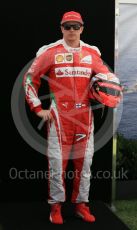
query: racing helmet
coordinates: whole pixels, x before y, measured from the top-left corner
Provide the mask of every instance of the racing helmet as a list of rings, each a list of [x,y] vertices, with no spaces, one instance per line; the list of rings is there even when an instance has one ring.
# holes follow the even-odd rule
[[[96,75],[95,75],[91,78],[90,87],[90,93],[92,96],[91,95],[92,100],[93,98],[98,102],[105,105],[106,106],[114,108],[117,107],[120,102],[122,98],[122,87],[120,83],[119,78],[114,75],[113,73],[109,73],[105,74],[100,73]]]

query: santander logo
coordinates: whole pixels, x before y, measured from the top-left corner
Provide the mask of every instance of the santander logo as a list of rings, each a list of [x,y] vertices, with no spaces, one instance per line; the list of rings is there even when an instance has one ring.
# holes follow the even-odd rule
[[[58,75],[60,75],[58,76],[65,74],[59,69],[57,73],[55,74]]]
[[[55,71],[56,77],[83,77],[90,78],[92,71],[92,69],[91,68],[79,67],[62,67],[61,69],[59,68],[55,68]]]

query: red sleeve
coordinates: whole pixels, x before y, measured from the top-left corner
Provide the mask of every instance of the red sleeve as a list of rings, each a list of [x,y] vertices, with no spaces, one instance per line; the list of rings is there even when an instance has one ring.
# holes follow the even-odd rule
[[[93,70],[93,74],[104,73],[105,74],[106,73],[110,73],[110,70],[108,68],[103,62],[100,56],[99,55],[95,55],[94,53],[93,58],[93,64],[92,62],[93,68],[92,66]]]
[[[100,75],[105,74],[111,73],[110,72],[110,70],[108,68],[103,62],[100,56],[100,54],[95,51],[92,53],[92,72],[93,70],[92,75],[93,76],[97,74],[102,74]],[[89,96],[91,99],[95,99],[93,95],[92,88],[90,90]]]
[[[40,78],[49,71],[50,68],[52,64],[52,55],[50,52],[46,51],[44,53],[39,56],[35,58],[32,64],[26,74],[25,74],[23,83],[25,91],[25,97],[29,105],[31,110],[36,112],[36,113],[42,110],[41,103],[41,102],[38,97],[38,90],[40,86],[41,81]]]

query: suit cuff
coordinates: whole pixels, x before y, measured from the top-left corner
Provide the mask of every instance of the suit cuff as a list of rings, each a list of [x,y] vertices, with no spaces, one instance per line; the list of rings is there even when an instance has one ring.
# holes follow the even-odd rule
[[[39,105],[35,107],[34,106],[33,110],[36,114],[37,113],[41,111],[42,109],[41,105]]]

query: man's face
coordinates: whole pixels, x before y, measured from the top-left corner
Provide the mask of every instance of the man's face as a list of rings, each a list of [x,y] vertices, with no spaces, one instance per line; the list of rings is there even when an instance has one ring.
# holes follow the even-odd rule
[[[64,39],[67,40],[71,41],[80,40],[80,36],[83,31],[83,27],[80,23],[73,21],[69,22],[67,22],[62,25],[61,26],[61,30],[63,34]]]

